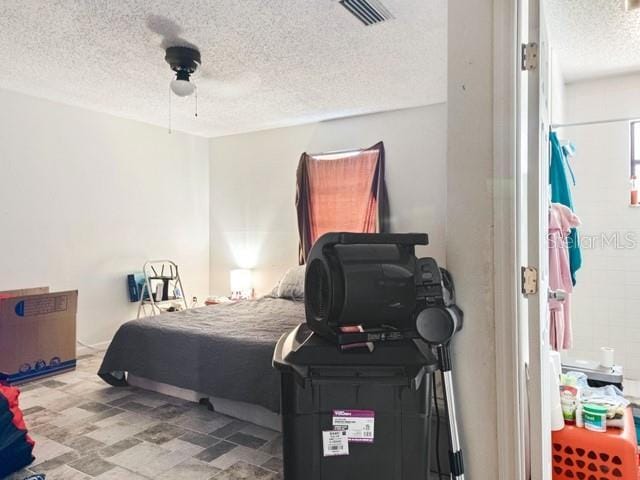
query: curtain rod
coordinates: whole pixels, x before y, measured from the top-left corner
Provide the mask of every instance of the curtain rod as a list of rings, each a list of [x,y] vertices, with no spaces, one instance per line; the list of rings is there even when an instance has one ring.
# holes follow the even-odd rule
[[[350,148],[352,149],[337,150],[319,153],[307,153],[307,155],[312,157],[323,156],[334,155],[344,153],[350,153],[361,152],[367,150],[367,148]]]
[[[559,128],[579,126],[584,126],[602,124],[623,122],[627,122],[636,121],[640,119],[640,116],[621,118],[605,120],[590,121],[572,123],[558,124],[553,124],[549,127],[553,129]]]

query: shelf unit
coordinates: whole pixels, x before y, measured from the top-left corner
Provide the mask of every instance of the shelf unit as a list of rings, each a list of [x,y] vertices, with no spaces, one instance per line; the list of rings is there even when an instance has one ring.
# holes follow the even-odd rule
[[[143,266],[144,281],[140,297],[137,318],[156,315],[168,311],[172,306],[176,306],[180,310],[188,308],[186,297],[182,284],[177,263],[170,260],[149,260]],[[161,291],[157,286],[162,286]]]

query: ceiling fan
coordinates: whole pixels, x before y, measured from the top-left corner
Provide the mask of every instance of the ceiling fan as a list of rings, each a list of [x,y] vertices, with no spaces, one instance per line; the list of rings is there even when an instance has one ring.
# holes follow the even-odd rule
[[[192,95],[197,89],[193,78],[196,74],[199,83],[206,85],[208,95],[225,98],[233,98],[248,94],[259,87],[261,80],[257,74],[250,72],[244,72],[234,75],[225,75],[218,72],[214,73],[202,67],[202,60],[200,50],[197,46],[181,37],[183,31],[182,27],[172,20],[166,17],[158,15],[150,15],[146,21],[147,28],[161,37],[160,45],[165,52],[165,60],[176,75],[170,82],[171,91],[177,95],[183,97]]]
[[[165,60],[176,74],[176,77],[170,83],[171,90],[178,96],[183,97],[193,94],[196,89],[195,84],[189,80],[201,64],[201,56],[199,51],[195,48],[179,46],[167,47],[165,53]]]

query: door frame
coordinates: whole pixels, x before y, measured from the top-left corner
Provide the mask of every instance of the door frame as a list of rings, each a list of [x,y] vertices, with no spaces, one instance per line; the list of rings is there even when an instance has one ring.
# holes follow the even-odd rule
[[[517,254],[517,168],[518,128],[517,115],[519,64],[520,50],[518,36],[518,2],[499,0],[494,3],[494,72],[493,93],[494,153],[493,190],[494,200],[494,294],[496,361],[496,381],[498,449],[498,479],[503,480],[524,479],[525,466],[524,423],[522,416],[521,382],[520,333],[518,319],[519,269]]]
[[[529,36],[529,21],[525,22],[529,14],[529,0],[494,0],[494,78],[493,82],[494,170],[493,200],[494,214],[494,294],[496,361],[496,376],[498,467],[498,479],[503,480],[525,479],[533,472],[541,473],[551,460],[539,434],[544,422],[539,417],[543,406],[529,403],[528,384],[536,383],[542,388],[543,372],[538,368],[527,371],[525,364],[530,342],[521,339],[530,337],[527,301],[542,304],[541,292],[524,301],[521,291],[521,263],[527,259],[527,252],[519,252],[518,235],[531,219],[532,211],[520,203],[520,174],[518,159],[524,147],[528,158],[530,149],[523,139],[522,132],[529,127],[521,122],[518,114],[522,88],[521,45]],[[528,201],[537,200],[532,212],[539,212],[542,188],[539,184],[536,193],[527,193]],[[540,0],[531,0],[532,8],[536,8]],[[541,320],[532,322],[531,329],[540,324]],[[535,396],[529,401],[536,402]],[[529,437],[533,425],[533,434]]]
[[[527,88],[525,97],[527,101],[526,150],[526,160],[520,163],[528,168],[526,177],[526,205],[521,210],[521,222],[527,226],[526,237],[526,264],[537,269],[537,293],[528,296],[523,309],[527,311],[528,348],[527,391],[528,427],[531,477],[542,480],[550,480],[552,475],[551,460],[551,371],[548,303],[549,279],[549,266],[547,238],[549,215],[549,133],[551,98],[550,63],[550,51],[544,13],[544,0],[520,0],[528,9],[528,17],[525,22],[520,22],[521,28],[527,32],[527,41],[536,44],[537,57],[534,68],[526,72]]]

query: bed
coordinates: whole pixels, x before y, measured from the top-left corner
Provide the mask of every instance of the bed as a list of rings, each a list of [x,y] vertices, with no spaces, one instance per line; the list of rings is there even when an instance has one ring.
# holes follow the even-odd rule
[[[260,298],[157,315],[127,322],[120,327],[107,350],[98,373],[103,380],[115,386],[128,385],[134,377],[139,386],[157,390],[154,386],[168,386],[211,398],[257,406],[278,413],[280,403],[279,376],[271,364],[274,347],[280,336],[304,321],[304,303],[298,295],[286,295],[285,276],[272,295]],[[298,272],[294,283],[299,284],[300,271]]]

